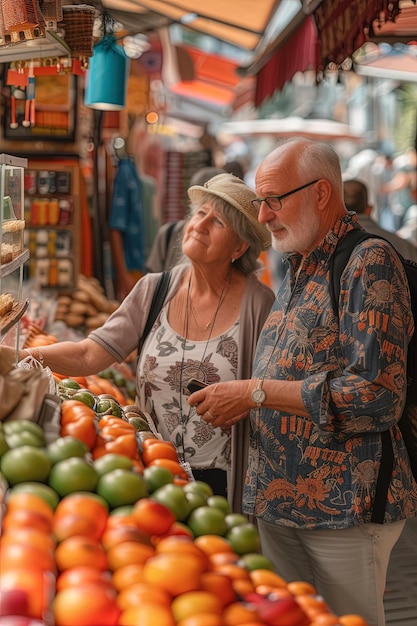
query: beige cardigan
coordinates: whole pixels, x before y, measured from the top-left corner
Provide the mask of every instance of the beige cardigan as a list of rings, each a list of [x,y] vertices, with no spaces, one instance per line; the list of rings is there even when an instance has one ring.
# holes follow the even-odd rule
[[[160,274],[148,273],[138,282],[116,311],[111,315],[103,326],[91,332],[89,338],[95,341],[113,355],[116,361],[123,362],[137,346],[148,316],[152,298]],[[242,305],[239,328],[239,339],[237,379],[246,379],[251,377],[253,359],[258,337],[274,300],[274,295],[271,289],[257,279],[255,273],[248,275]],[[246,471],[249,440],[249,420],[246,419],[232,427],[231,457],[232,465],[228,478],[228,498],[233,512],[242,512],[242,490]],[[188,265],[182,264],[171,269],[171,279],[166,301],[171,299],[177,290],[183,275],[188,269]]]

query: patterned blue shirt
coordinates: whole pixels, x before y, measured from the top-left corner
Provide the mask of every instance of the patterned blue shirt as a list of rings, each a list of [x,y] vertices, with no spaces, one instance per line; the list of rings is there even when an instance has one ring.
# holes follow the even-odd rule
[[[301,260],[300,254],[288,257],[290,266],[260,337],[255,357],[253,378],[302,381],[302,400],[309,414],[309,418],[266,408],[251,410],[251,440],[248,470],[244,494],[244,512],[258,516],[267,522],[302,528],[343,528],[370,521],[381,452],[380,431],[391,429],[395,459],[384,521],[394,521],[417,515],[417,486],[413,478],[402,438],[397,424],[405,396],[405,353],[414,328],[406,277],[401,263],[389,244],[381,240],[369,239],[358,245],[342,276],[339,306],[340,324],[332,308],[329,291],[329,260],[338,240],[359,224],[352,213],[338,222],[322,243],[304,259],[298,280],[295,273]]]

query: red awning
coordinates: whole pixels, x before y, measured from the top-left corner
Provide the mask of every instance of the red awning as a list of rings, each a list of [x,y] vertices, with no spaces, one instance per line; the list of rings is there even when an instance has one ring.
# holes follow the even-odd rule
[[[195,48],[184,46],[180,48],[182,53],[187,55],[191,63],[193,76],[188,80],[182,80],[170,86],[170,92],[185,98],[205,102],[216,107],[230,108],[234,110],[254,101],[254,77],[240,78],[236,72],[238,64],[235,62],[220,56],[211,54]]]
[[[255,106],[259,106],[266,98],[271,97],[276,90],[280,90],[286,82],[292,79],[295,73],[317,68],[319,63],[317,34],[313,18],[309,15],[292,35],[287,38],[274,55],[263,67],[259,72],[257,76],[255,102]]]

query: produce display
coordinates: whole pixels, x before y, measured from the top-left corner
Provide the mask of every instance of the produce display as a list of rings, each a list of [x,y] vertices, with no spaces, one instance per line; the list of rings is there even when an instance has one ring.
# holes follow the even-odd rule
[[[257,527],[243,515],[232,512],[225,497],[214,495],[209,484],[192,479],[179,461],[174,446],[151,431],[144,415],[126,399],[126,385],[116,386],[111,369],[102,376],[73,379],[56,377],[58,394],[61,399],[61,434],[56,440],[47,443],[42,427],[28,419],[0,423],[0,625],[17,626],[367,626],[359,615],[336,616],[308,582],[301,581],[287,582],[274,572],[270,560],[261,551]],[[109,384],[104,392],[97,378]],[[114,386],[118,392],[115,397],[110,391]]]

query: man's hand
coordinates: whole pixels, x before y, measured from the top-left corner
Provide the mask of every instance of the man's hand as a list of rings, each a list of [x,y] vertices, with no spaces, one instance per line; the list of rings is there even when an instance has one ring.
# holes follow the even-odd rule
[[[251,393],[255,387],[256,381],[250,379],[246,380],[231,381],[213,384],[191,394],[188,399],[189,404],[196,407],[197,414],[201,416],[205,422],[210,424],[215,427],[226,426],[230,426],[247,417],[250,409],[254,407],[251,397]]]

